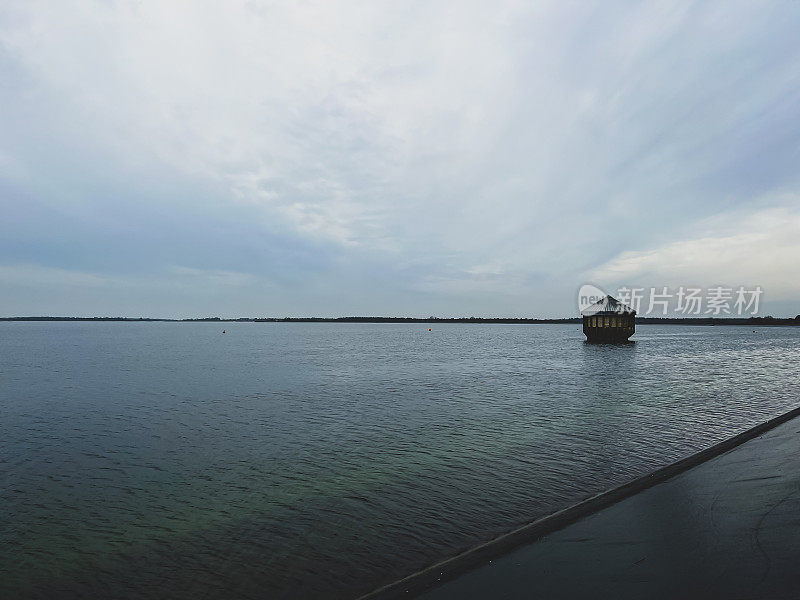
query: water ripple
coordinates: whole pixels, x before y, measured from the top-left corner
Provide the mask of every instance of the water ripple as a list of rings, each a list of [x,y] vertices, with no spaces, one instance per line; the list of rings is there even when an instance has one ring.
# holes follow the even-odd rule
[[[0,507],[0,596],[20,598],[81,597],[150,598],[349,598],[514,528],[520,524],[697,451],[796,406],[800,333],[791,328],[640,327],[633,346],[587,346],[574,326],[441,325],[429,333],[422,325],[304,324],[226,324],[226,336],[215,323],[1,323],[0,328]]]

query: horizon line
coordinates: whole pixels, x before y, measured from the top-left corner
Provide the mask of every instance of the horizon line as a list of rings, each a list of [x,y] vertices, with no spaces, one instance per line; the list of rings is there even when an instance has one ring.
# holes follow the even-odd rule
[[[96,316],[87,317],[76,316],[10,316],[0,317],[0,321],[32,322],[37,321],[104,321],[127,322],[365,322],[369,323],[396,322],[421,323],[485,323],[564,324],[581,322],[582,316],[549,318],[531,317],[439,317],[359,316],[321,317],[312,316],[290,317],[190,317],[183,318],[155,317]],[[724,324],[741,324],[776,323],[800,324],[800,315],[793,317],[774,317],[770,315],[766,316],[733,317],[707,316],[676,317],[672,316],[636,316],[635,321],[642,324],[674,323],[701,324],[717,323]]]

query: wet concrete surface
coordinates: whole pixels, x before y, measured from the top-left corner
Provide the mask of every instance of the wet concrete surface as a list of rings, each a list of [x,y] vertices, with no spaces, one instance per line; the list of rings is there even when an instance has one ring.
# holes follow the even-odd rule
[[[428,600],[494,598],[518,599],[601,598],[759,598],[800,599],[800,418],[795,418],[730,451],[544,537],[443,584],[419,596]]]

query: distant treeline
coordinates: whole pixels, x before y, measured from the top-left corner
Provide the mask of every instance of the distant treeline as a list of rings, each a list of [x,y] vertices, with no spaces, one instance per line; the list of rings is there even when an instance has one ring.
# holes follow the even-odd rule
[[[135,318],[123,317],[78,317],[25,316],[21,317],[0,317],[0,321],[68,321],[139,322],[321,322],[344,323],[461,323],[484,324],[581,324],[580,317],[553,319],[518,318],[490,318],[474,317],[446,318],[430,317],[426,318],[358,316],[331,318],[314,317],[256,318],[224,318],[214,317],[190,319]],[[788,325],[800,325],[800,314],[793,318],[776,318],[771,316],[739,318],[699,317],[676,318],[636,317],[636,324],[719,325],[767,325],[771,326]]]
[[[637,317],[635,320],[637,324],[670,324],[693,325],[768,325],[772,326],[777,325],[800,325],[800,314],[792,318],[776,318],[771,316],[759,317],[737,318],[718,318],[708,317],[686,318],[671,318]]]

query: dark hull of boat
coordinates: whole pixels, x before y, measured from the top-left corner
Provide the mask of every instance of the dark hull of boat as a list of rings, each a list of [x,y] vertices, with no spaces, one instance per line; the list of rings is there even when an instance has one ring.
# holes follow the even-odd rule
[[[589,343],[623,343],[628,342],[629,338],[634,334],[634,328],[592,328],[584,326],[584,333]]]

